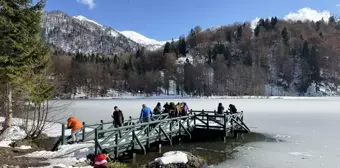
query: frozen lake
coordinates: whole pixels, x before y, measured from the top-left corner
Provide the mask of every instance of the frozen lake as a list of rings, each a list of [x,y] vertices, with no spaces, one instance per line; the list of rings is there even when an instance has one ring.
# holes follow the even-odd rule
[[[230,103],[235,104],[238,110],[243,110],[245,123],[250,127],[251,131],[268,134],[278,139],[283,140],[283,142],[259,142],[246,144],[240,147],[235,159],[219,165],[213,166],[220,168],[230,167],[245,168],[282,168],[307,167],[311,168],[322,167],[330,168],[331,167],[340,168],[340,98],[314,98],[310,99],[176,99],[167,100],[165,99],[158,100],[152,99],[134,99],[122,100],[118,99],[110,100],[74,100],[66,112],[71,113],[87,123],[97,123],[102,119],[105,121],[111,121],[111,115],[114,106],[118,106],[123,112],[126,119],[129,115],[135,118],[139,116],[142,104],[145,104],[152,108],[159,102],[163,104],[170,101],[177,102],[186,101],[190,109],[201,110],[215,110],[219,102],[223,103],[226,108]]]

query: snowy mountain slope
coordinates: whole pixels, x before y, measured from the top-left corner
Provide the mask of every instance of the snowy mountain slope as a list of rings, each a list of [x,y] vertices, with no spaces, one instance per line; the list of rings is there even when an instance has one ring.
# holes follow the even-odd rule
[[[90,22],[99,26],[104,27],[102,25],[98,23],[83,16],[79,15],[72,17],[74,18],[84,22]]]
[[[52,11],[44,13],[41,24],[42,28],[41,36],[43,40],[61,50],[72,53],[80,52],[85,54],[90,53],[99,53],[112,55],[112,54],[124,52],[131,52],[135,51],[142,46],[150,50],[154,50],[162,47],[167,42],[163,41],[159,41],[148,38],[136,32],[130,31],[124,31],[120,32],[110,27],[102,25],[95,21],[80,15],[74,16],[70,16],[61,11]]]
[[[152,49],[157,49],[165,45],[166,41],[159,41],[152,39],[146,37],[134,31],[120,31],[120,33],[124,35],[124,36],[137,43],[149,49],[154,50]]]
[[[132,52],[137,50],[140,46],[139,44],[129,39],[122,35],[117,31],[109,27],[103,26],[99,24],[94,21],[90,20],[85,17],[81,16],[72,17],[60,11],[54,11],[50,12],[44,13],[41,25],[42,29],[41,34],[41,38],[53,46],[66,52],[74,53],[79,52],[87,54],[88,53],[98,53],[111,55],[116,53],[127,52]]]

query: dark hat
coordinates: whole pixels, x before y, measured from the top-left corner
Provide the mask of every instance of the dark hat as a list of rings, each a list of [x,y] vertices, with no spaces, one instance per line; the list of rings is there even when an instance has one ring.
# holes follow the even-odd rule
[[[109,151],[107,149],[103,149],[102,152],[104,154],[109,154]]]

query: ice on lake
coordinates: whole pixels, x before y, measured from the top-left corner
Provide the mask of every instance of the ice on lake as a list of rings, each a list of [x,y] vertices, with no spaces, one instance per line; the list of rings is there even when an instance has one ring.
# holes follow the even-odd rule
[[[239,152],[235,155],[235,159],[227,161],[212,167],[223,168],[227,167],[250,168],[283,168],[306,167],[311,168],[324,167],[328,168],[332,167],[336,168],[340,168],[340,98],[317,98],[307,99],[176,99],[163,99],[159,100],[151,99],[133,99],[123,100],[119,99],[109,100],[74,100],[67,111],[71,113],[87,123],[97,123],[101,120],[107,121],[111,121],[111,116],[114,106],[118,106],[123,112],[126,119],[128,116],[139,117],[142,104],[145,104],[152,108],[159,102],[163,103],[172,101],[176,103],[186,101],[190,109],[199,110],[215,110],[219,102],[223,103],[226,109],[229,104],[235,104],[238,110],[244,110],[244,119],[251,131],[268,134],[281,141],[275,142],[258,142],[246,144],[247,145],[238,148]]]

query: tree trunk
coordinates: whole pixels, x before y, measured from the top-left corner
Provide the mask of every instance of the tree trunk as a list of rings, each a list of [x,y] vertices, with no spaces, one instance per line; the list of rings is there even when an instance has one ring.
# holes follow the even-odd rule
[[[3,126],[3,130],[0,133],[0,141],[6,138],[9,133],[10,128],[12,125],[13,114],[12,103],[12,87],[11,89],[8,83],[7,89],[8,93],[7,92],[8,105],[7,112],[5,116],[6,118],[5,117],[5,122]]]

